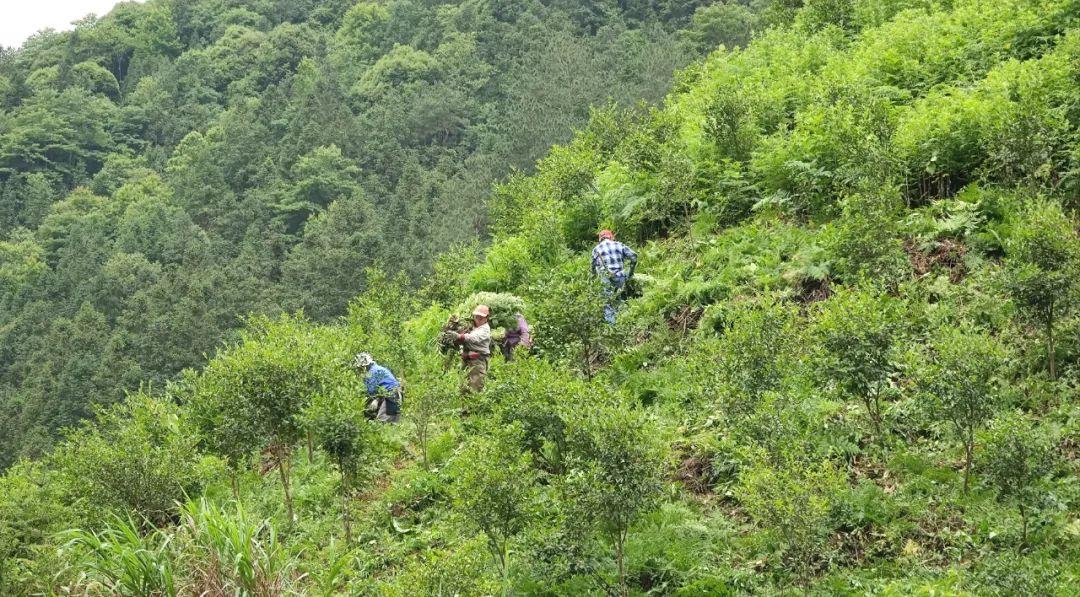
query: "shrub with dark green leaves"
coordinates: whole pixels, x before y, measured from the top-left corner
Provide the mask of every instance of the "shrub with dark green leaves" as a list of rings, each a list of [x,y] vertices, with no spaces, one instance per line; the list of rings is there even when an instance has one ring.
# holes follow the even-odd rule
[[[530,453],[518,451],[522,433],[520,425],[501,428],[495,435],[474,437],[455,459],[451,467],[451,474],[455,480],[451,493],[455,509],[486,537],[489,549],[505,583],[509,583],[510,566],[508,549],[510,541],[524,529],[532,517],[537,493],[536,480],[537,474],[531,463]]]
[[[20,462],[6,472],[0,478],[0,594],[20,594],[40,588],[33,580],[38,567],[49,564],[44,552],[49,551],[56,533],[65,530],[76,523],[76,511],[62,499],[64,490],[58,474],[41,463]]]
[[[613,548],[617,569],[618,586],[625,595],[627,588],[625,570],[625,546],[629,529],[640,517],[656,508],[662,495],[666,449],[657,440],[657,430],[643,414],[617,404],[596,404],[580,410],[568,422],[568,453],[567,470],[563,483],[563,490],[574,519],[589,528],[599,531]]]
[[[911,267],[901,241],[897,225],[901,214],[900,198],[891,190],[885,189],[876,193],[851,195],[842,200],[842,216],[825,231],[824,245],[834,271],[842,281],[849,283],[869,282],[887,290],[894,290],[906,277],[910,277]]]
[[[799,317],[792,307],[776,300],[767,298],[759,302],[739,302],[727,307],[719,318],[719,344],[704,353],[707,360],[696,373],[706,377],[715,377],[718,384],[715,390],[723,405],[724,414],[731,422],[738,422],[752,415],[766,392],[779,390],[787,377],[793,374],[798,365],[797,354],[800,342]],[[696,351],[690,358],[696,359]]]
[[[980,444],[982,448],[978,469],[982,471],[985,478],[997,491],[999,501],[1013,504],[1018,508],[1022,523],[1022,543],[1027,544],[1029,520],[1032,513],[1038,510],[1046,493],[1044,479],[1051,470],[1054,462],[1053,446],[1045,434],[1034,428],[1033,420],[1018,413],[1009,413],[991,423],[984,433],[980,434]]]
[[[341,476],[342,513],[346,542],[351,543],[352,537],[350,519],[350,498],[353,490],[363,479],[364,468],[379,456],[381,439],[379,429],[374,422],[367,419],[364,410],[366,392],[362,392],[355,384],[344,384],[340,387],[317,395],[303,414],[305,427],[313,436],[316,443],[333,461]]]
[[[940,331],[932,343],[928,366],[920,383],[933,402],[934,409],[939,417],[948,423],[964,447],[964,492],[968,490],[974,454],[976,432],[993,414],[1001,399],[1002,372],[1006,362],[1004,349],[997,340],[986,335],[954,328],[946,328]]]
[[[241,468],[254,452],[269,448],[276,460],[290,520],[294,519],[290,484],[289,465],[292,448],[305,434],[303,414],[314,397],[339,388],[346,373],[343,356],[345,346],[338,330],[330,328],[309,329],[301,318],[284,316],[276,320],[254,319],[239,345],[225,351],[212,361],[199,376],[191,379],[188,399],[190,419],[200,431],[204,445],[213,452],[226,457],[234,468]]]
[[[530,290],[531,303],[535,314],[534,349],[538,354],[578,368],[588,377],[592,376],[601,357],[603,344],[612,334],[612,327],[604,319],[604,307],[607,302],[600,279],[591,274],[587,256],[569,262]]]
[[[567,445],[567,421],[580,409],[587,409],[603,398],[602,392],[586,383],[572,372],[552,365],[541,359],[527,357],[516,359],[501,370],[500,375],[488,389],[486,393],[494,420],[503,425],[520,425],[521,433],[519,445],[531,453],[535,464],[548,472],[564,473]]]
[[[1012,238],[1007,247],[1008,287],[1024,320],[1042,329],[1046,343],[1048,370],[1052,380],[1057,377],[1054,329],[1057,322],[1073,309],[1072,291],[1075,287],[1074,281],[1080,259],[1080,247],[1072,221],[1063,212],[1059,204],[1045,199],[1032,204],[1023,212],[1014,229]]]
[[[844,473],[829,461],[809,463],[789,455],[781,466],[775,467],[764,460],[740,474],[740,485],[736,492],[741,504],[755,522],[772,532],[782,548],[782,563],[792,574],[795,581],[805,587],[808,577],[821,562],[827,559],[828,539],[834,529],[832,513],[847,485]]]
[[[891,361],[899,333],[897,305],[894,299],[868,288],[857,288],[839,292],[818,307],[815,319],[813,335],[820,349],[818,368],[825,381],[836,384],[843,393],[862,402],[876,435],[881,436],[884,400],[893,368]]]
[[[174,403],[140,394],[129,396],[127,402],[99,413],[96,424],[87,424],[71,433],[50,457],[50,465],[56,472],[55,482],[67,493],[69,502],[75,504],[91,528],[110,520],[111,512],[125,516],[133,512],[138,521],[159,527],[173,521],[177,518],[176,504],[200,493],[205,485],[224,471],[219,460],[204,457],[197,448],[198,438],[181,424],[179,410]]]
[[[437,424],[460,400],[460,388],[464,387],[463,377],[458,368],[443,369],[443,360],[433,352],[419,359],[420,369],[414,377],[416,383],[410,386],[407,398],[407,406],[404,410],[404,416],[414,424],[417,448],[419,449],[422,463],[425,468],[429,466],[431,457],[430,448],[433,433],[437,431]]]

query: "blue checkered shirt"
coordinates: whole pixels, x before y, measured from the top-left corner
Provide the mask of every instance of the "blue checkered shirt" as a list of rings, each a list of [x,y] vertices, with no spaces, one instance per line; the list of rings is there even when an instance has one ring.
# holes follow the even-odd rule
[[[637,254],[621,242],[608,239],[604,239],[592,250],[592,267],[593,273],[599,275],[604,272],[613,280],[624,280],[627,276],[627,263],[629,263],[629,269],[633,269],[637,261]]]

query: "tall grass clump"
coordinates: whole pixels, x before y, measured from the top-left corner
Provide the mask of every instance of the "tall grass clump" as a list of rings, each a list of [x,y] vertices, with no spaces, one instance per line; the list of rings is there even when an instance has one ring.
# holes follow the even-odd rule
[[[170,535],[156,530],[146,535],[141,534],[137,525],[129,519],[115,517],[112,523],[101,531],[74,530],[67,533],[69,539],[64,548],[73,555],[73,570],[75,578],[70,588],[77,588],[89,594],[100,592],[124,595],[134,595],[160,597],[172,597],[178,594],[176,577]]]
[[[288,591],[294,583],[293,573],[295,564],[279,541],[275,530],[269,520],[254,521],[239,505],[231,512],[204,499],[187,503],[182,509],[182,522],[181,535],[184,540],[184,552],[188,575],[188,589],[199,595],[220,595],[229,594],[258,596],[279,595]]]

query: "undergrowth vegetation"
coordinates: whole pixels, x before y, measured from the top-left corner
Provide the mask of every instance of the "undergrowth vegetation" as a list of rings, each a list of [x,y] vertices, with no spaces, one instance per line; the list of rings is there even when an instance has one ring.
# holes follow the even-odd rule
[[[1070,595],[1080,583],[1080,312],[1076,193],[1080,174],[1080,6],[1074,0],[809,1],[770,3],[772,26],[743,49],[722,49],[681,72],[665,104],[648,110],[598,109],[576,139],[542,159],[535,175],[511,177],[490,199],[495,236],[483,252],[465,245],[444,254],[421,290],[374,270],[342,319],[321,324],[297,315],[251,319],[243,337],[173,385],[138,393],[84,425],[41,462],[21,461],[0,479],[0,592],[16,593],[492,595],[496,594],[1002,594]],[[534,328],[535,348],[509,362],[496,357],[484,392],[461,394],[461,374],[436,354],[442,322],[479,292],[514,294]],[[641,254],[642,295],[626,303],[613,327],[603,322],[603,292],[588,272],[587,253],[599,228],[612,228]],[[363,420],[363,383],[346,367],[350,354],[369,350],[404,381],[403,424],[383,427]]]

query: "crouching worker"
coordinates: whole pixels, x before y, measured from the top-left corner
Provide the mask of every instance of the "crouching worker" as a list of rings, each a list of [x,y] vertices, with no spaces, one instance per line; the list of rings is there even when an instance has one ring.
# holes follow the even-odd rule
[[[371,355],[367,353],[360,353],[355,356],[353,366],[359,375],[363,375],[368,397],[368,401],[366,410],[370,417],[384,423],[398,423],[402,397],[401,385],[389,369],[376,363]]]
[[[457,334],[456,343],[462,347],[462,357],[463,365],[468,373],[468,387],[474,393],[482,391],[487,371],[491,348],[491,330],[488,321],[491,312],[486,305],[478,305],[472,313],[474,326],[470,332]]]
[[[533,344],[529,324],[521,313],[516,313],[516,327],[508,328],[505,333],[504,337],[500,343],[501,350],[505,359],[509,362],[513,360],[515,350],[520,348],[527,351],[531,349]]]

